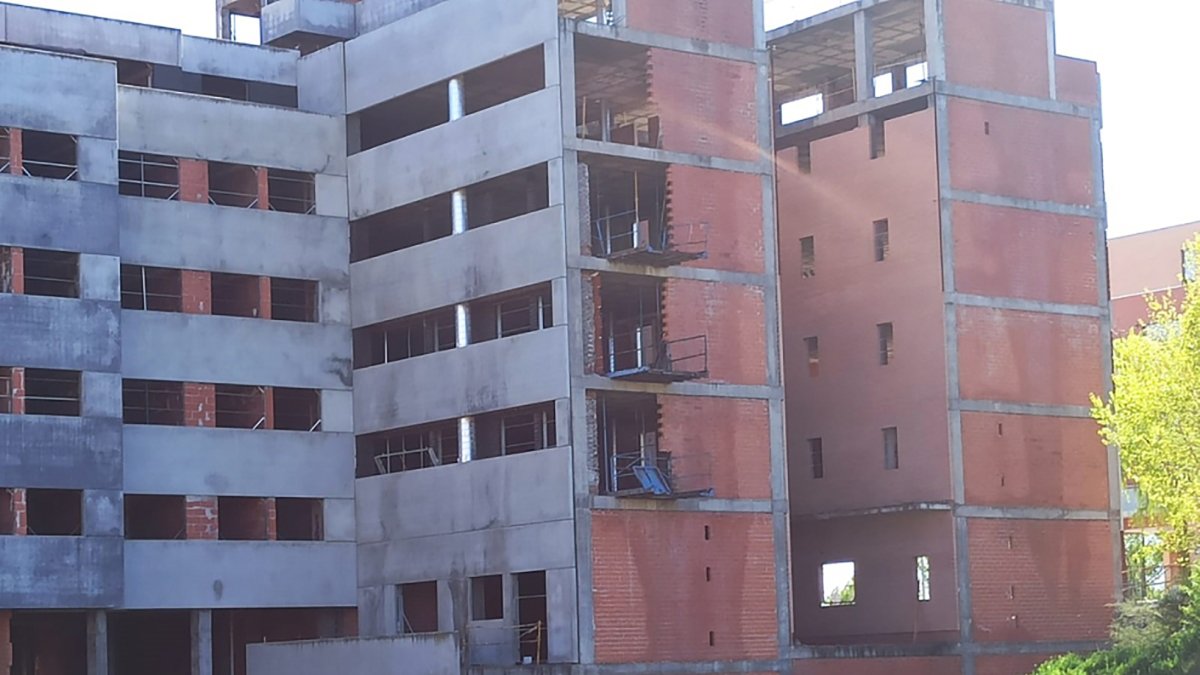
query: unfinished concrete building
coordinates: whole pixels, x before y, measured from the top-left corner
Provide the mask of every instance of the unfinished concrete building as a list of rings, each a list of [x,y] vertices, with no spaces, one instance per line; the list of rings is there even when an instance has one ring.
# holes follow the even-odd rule
[[[218,0],[220,33],[253,16],[269,48],[198,39],[151,27],[0,4],[0,95],[0,314],[9,330],[0,355],[0,675],[400,673],[1016,673],[1044,655],[1099,642],[1116,582],[1107,452],[1087,435],[1078,400],[1105,385],[1106,294],[1096,78],[1092,65],[1054,56],[1050,10],[993,0],[865,0],[766,35],[763,0]]]

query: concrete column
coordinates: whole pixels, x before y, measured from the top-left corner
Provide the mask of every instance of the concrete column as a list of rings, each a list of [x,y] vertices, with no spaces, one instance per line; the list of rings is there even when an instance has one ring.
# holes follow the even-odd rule
[[[191,675],[213,675],[212,615],[211,610],[192,610],[191,615]]]
[[[103,611],[88,612],[87,621],[87,675],[109,675],[109,669],[107,619],[107,613]]]
[[[873,31],[871,19],[865,11],[859,11],[854,14],[855,66],[856,101],[863,101],[868,100],[874,97],[874,70]]]
[[[467,198],[465,188],[452,192],[452,235],[458,235],[467,232],[469,223]],[[474,450],[474,418],[467,416],[459,419],[459,462],[467,462],[473,460]],[[462,118],[465,113],[463,78],[459,76],[451,79],[448,84],[449,118],[452,121]],[[463,303],[455,306],[456,330],[456,347],[461,348],[470,345],[470,314],[469,305]]]
[[[459,418],[459,462],[468,462],[474,460],[475,432],[475,423],[474,418],[469,416]]]

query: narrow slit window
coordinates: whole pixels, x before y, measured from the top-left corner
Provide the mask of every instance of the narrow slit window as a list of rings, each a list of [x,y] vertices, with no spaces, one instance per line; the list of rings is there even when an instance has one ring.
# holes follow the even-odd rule
[[[503,578],[500,574],[490,576],[476,577],[470,578],[471,602],[470,602],[472,621],[499,620],[504,619],[503,598]]]
[[[928,556],[922,555],[916,557],[915,562],[917,589],[917,599],[921,602],[927,602],[931,600],[931,573],[930,560]]]
[[[800,240],[801,250],[801,274],[802,278],[808,278],[815,277],[816,273],[815,266],[816,262],[815,255],[815,241],[813,236],[805,237]]]
[[[808,366],[808,373],[810,377],[817,377],[819,374],[820,358],[819,351],[819,339],[816,337],[808,337],[804,339],[807,354]]]
[[[869,122],[870,136],[870,159],[878,159],[886,156],[886,141],[885,120],[879,116],[872,115]]]
[[[898,435],[896,426],[882,429],[884,445],[884,464],[886,470],[895,470],[899,468],[898,445]]]
[[[890,245],[889,222],[887,219],[878,220],[873,222],[874,236],[874,245],[875,261],[880,262],[886,260],[889,254]]]
[[[824,563],[821,570],[821,607],[853,606],[856,601],[855,572],[855,563],[851,561]]]
[[[800,171],[805,174],[811,174],[812,170],[812,148],[811,143],[802,143],[797,146],[797,164]]]
[[[810,451],[812,478],[821,480],[824,476],[823,443],[821,438],[808,439],[809,453]]]
[[[892,323],[877,324],[877,329],[879,345],[879,355],[880,365],[889,365],[893,362],[895,357],[894,350],[894,332]]]

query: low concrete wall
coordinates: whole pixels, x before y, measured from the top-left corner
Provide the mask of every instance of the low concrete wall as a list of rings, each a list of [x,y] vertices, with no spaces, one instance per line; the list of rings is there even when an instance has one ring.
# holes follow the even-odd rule
[[[112,187],[84,182],[29,178],[0,174],[0,213],[5,214],[0,243],[37,248],[75,251],[91,254],[116,255],[120,247],[118,223],[118,196]]]
[[[96,489],[120,489],[122,477],[121,419],[88,417],[65,417],[34,415],[0,415],[0,485],[33,488]],[[0,569],[5,565],[5,558],[0,558]]]
[[[116,372],[120,367],[119,326],[119,307],[116,302],[52,297],[2,294],[0,298],[0,315],[3,325],[0,347],[0,363],[27,367]]]
[[[0,46],[0,71],[5,74],[0,80],[0,124],[44,131],[111,139],[115,139],[117,130],[115,97],[116,69],[114,64],[97,60]]]
[[[18,609],[104,608],[117,606],[121,597],[122,541],[117,537],[99,537],[20,536],[22,537],[0,537],[0,598],[5,608]]]
[[[356,675],[458,675],[460,671],[460,657],[455,635],[447,633],[370,639],[339,640],[249,645],[247,653],[248,675],[328,675],[332,673],[344,673]]]

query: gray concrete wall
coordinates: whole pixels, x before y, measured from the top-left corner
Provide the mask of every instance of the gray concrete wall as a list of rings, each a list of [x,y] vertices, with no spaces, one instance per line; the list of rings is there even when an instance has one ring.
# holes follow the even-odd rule
[[[352,290],[352,315],[356,327],[410,315],[548,281],[566,275],[563,210],[558,206],[536,212],[357,263],[351,266]],[[406,289],[404,293],[391,292],[396,288]]]
[[[116,84],[116,69],[113,63],[90,59],[0,46],[0,71],[5,74],[0,80],[0,126],[11,126],[60,133],[114,139],[117,131],[115,90]],[[14,8],[17,15],[22,15],[25,8]]]
[[[354,443],[352,435],[348,434],[128,425],[124,427],[124,489],[131,493],[230,496],[329,497],[354,498]]]
[[[121,428],[120,419],[60,417],[21,415],[0,415],[0,475],[4,486],[77,489],[120,489],[122,477]]]
[[[356,33],[355,13],[356,6],[339,0],[279,0],[262,8],[261,19],[262,42],[268,43],[291,34],[302,33],[345,39],[353,38]]]
[[[119,251],[117,196],[111,186],[69,181],[42,180],[0,174],[0,213],[4,214],[3,230],[0,234],[0,242],[20,246],[113,255]]]
[[[364,0],[358,4],[356,14],[357,32],[361,34],[377,29],[440,3],[447,0]]]
[[[120,112],[119,127],[122,149],[181,157],[338,175],[345,175],[345,121],[341,118],[225,99],[124,86],[119,86],[117,95]]]
[[[354,606],[356,598],[354,576],[349,572],[355,565],[355,546],[349,543],[303,542],[184,541],[126,541],[124,563],[125,585],[125,607],[132,609],[172,608],[236,608]]]
[[[7,9],[7,27],[6,40],[11,43],[53,50],[61,50],[92,55],[122,58],[174,65],[179,63],[180,56],[179,43],[181,33],[177,30],[81,15],[10,5]]]
[[[361,434],[566,398],[569,390],[566,326],[548,329],[355,371],[354,406],[355,430]]]
[[[179,64],[184,71],[262,82],[294,86],[296,82],[296,69],[299,53],[295,51],[183,35],[180,39],[180,57]]]
[[[395,21],[346,43],[346,92],[349,112],[354,112],[451,77],[556,38],[559,31],[556,0],[507,0],[500,4],[492,0],[448,0],[412,15],[402,21]],[[395,2],[364,3],[359,9],[360,25],[406,13],[412,7],[397,7]],[[396,59],[380,57],[394,52],[396,45],[404,45],[405,53],[413,55],[398,68]]]
[[[6,609],[103,608],[117,606],[121,599],[122,569],[122,547],[120,539],[108,537],[56,537],[29,536],[25,537],[0,537],[0,596]]]
[[[3,326],[0,342],[0,361],[1,365],[115,372],[119,369],[121,356],[119,342],[120,332],[118,323],[119,305],[115,302],[51,297],[0,294],[0,315]]]
[[[349,239],[346,220],[275,212],[258,209],[245,209],[123,196],[117,204],[120,215],[120,255],[126,263],[292,278],[316,279],[344,286],[348,284]],[[4,195],[0,181],[0,201]]]
[[[561,103],[559,89],[552,87],[360,153],[349,158],[350,218],[356,219],[460,188],[562,156],[563,138],[556,130],[561,129]]]
[[[328,389],[348,389],[351,381],[351,333],[347,326],[233,317],[139,311],[124,311],[122,315],[122,345],[123,375],[131,378]]]
[[[430,634],[368,639],[341,640],[249,645],[247,653],[247,671],[249,675],[326,675],[339,672],[352,673],[356,675],[394,675],[398,673],[410,673],[414,675],[460,675],[460,656],[456,636],[452,634]]]
[[[344,115],[346,111],[345,82],[345,46],[340,42],[301,58],[298,65],[298,109],[316,113],[335,115]]]

